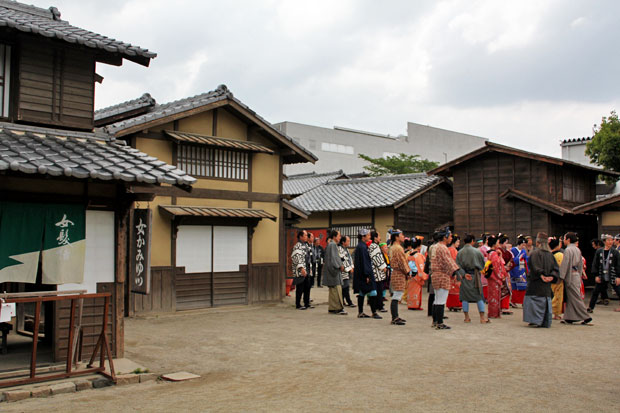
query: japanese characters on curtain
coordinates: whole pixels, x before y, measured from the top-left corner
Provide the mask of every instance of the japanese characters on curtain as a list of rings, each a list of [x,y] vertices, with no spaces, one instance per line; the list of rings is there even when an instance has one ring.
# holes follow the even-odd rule
[[[82,283],[84,275],[85,243],[85,205],[63,204],[42,204],[2,202],[0,206],[0,282],[17,282],[32,283],[36,282],[39,257],[42,252],[42,284]]]
[[[129,278],[132,292],[143,294],[149,294],[150,290],[150,253],[151,237],[152,215],[151,209],[133,209],[133,216],[130,241],[130,259]]]

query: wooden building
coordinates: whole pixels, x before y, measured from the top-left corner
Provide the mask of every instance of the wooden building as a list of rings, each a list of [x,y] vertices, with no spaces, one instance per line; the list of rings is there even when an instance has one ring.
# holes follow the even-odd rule
[[[344,235],[350,235],[354,246],[360,228],[375,228],[384,238],[389,228],[398,228],[404,231],[406,236],[422,235],[428,238],[438,227],[452,225],[452,186],[449,180],[436,177],[430,177],[425,174],[408,174],[394,176],[331,180],[293,199],[290,203],[301,210],[297,215],[309,213],[308,219],[300,219],[293,225],[297,228],[303,228],[313,230],[337,229]]]
[[[568,231],[576,231],[582,240],[588,240],[597,236],[596,216],[576,212],[573,208],[596,199],[596,179],[599,174],[618,174],[573,162],[529,152],[493,143],[487,142],[484,147],[431,170],[428,174],[454,178],[454,219],[455,231],[459,233],[506,233],[513,241],[519,233],[535,236],[540,230],[550,235],[561,235]],[[586,256],[591,256],[589,241],[580,245]]]
[[[112,305],[109,323],[112,352],[119,357],[123,357],[124,347],[123,322],[125,293],[128,276],[128,226],[134,201],[152,199],[154,189],[163,180],[185,190],[196,181],[176,168],[145,154],[102,132],[93,132],[95,82],[102,79],[94,72],[97,62],[121,66],[124,58],[146,66],[155,54],[144,49],[75,27],[60,19],[60,13],[54,7],[47,10],[11,1],[0,1],[0,242],[0,291],[19,292],[81,290],[112,293]],[[66,356],[69,311],[66,305],[44,305],[44,339],[39,348],[40,360],[59,361]],[[84,355],[91,355],[102,318],[102,301],[84,302]],[[53,253],[71,242],[78,246],[67,256],[76,258],[76,264],[65,268]],[[9,338],[9,353],[0,357],[12,357],[11,339],[16,330],[27,330],[27,320],[18,317]],[[75,233],[78,224],[58,212],[73,210],[83,226]],[[142,187],[142,193],[132,192],[129,187],[139,181]],[[49,269],[55,266],[61,269],[53,278]],[[26,246],[24,251],[13,251],[18,243]],[[19,303],[17,312],[24,317],[32,310],[20,311]]]
[[[152,274],[151,294],[145,296],[131,294],[128,314],[194,309],[233,304],[245,304],[280,301],[284,293],[284,223],[282,195],[282,170],[285,163],[314,162],[317,158],[279,131],[233,96],[223,84],[214,91],[164,104],[157,104],[149,95],[96,112],[96,123],[118,138],[126,139],[132,146],[178,167],[198,179],[190,194],[168,185],[158,188],[156,198],[148,204],[139,205],[153,209]],[[143,191],[139,183],[131,187],[136,194]]]
[[[592,214],[596,214],[598,218],[598,232],[599,236],[603,234],[610,234],[615,236],[620,233],[620,194],[612,194],[574,208],[574,213]]]

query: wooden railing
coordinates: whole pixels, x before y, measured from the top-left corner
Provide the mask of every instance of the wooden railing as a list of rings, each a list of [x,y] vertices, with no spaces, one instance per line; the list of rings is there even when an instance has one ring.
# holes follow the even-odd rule
[[[85,293],[81,291],[56,291],[52,292],[37,292],[0,294],[0,299],[7,303],[35,303],[35,314],[32,349],[30,363],[29,376],[20,378],[14,376],[4,380],[0,380],[0,388],[71,377],[81,375],[99,373],[115,381],[116,377],[110,347],[106,333],[108,321],[108,310],[110,305],[111,293]],[[71,299],[71,309],[66,364],[65,372],[37,376],[36,364],[37,360],[37,349],[42,302],[57,302]],[[95,299],[104,297],[104,307],[102,329],[90,360],[85,369],[74,370],[74,360],[77,354],[81,355],[81,342],[78,338],[81,334],[80,323],[76,324],[76,308],[82,305],[83,299]],[[99,366],[93,368],[98,352],[99,354]],[[111,372],[106,372],[105,362],[107,358]]]

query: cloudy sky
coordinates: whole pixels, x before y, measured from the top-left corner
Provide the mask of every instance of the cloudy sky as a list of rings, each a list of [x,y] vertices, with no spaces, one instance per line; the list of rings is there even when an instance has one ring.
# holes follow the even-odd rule
[[[269,0],[190,1],[136,0],[31,0],[35,5],[47,8],[51,1],[72,24],[158,52],[148,69],[127,61],[121,68],[99,64],[97,72],[106,78],[98,88],[95,107],[99,108],[150,93],[161,103],[211,90],[225,83],[237,97],[271,122],[292,121],[327,127],[341,126],[394,135],[405,134],[408,121],[486,137],[494,141],[559,157],[559,139],[592,135],[592,126],[612,110],[620,108],[620,55],[618,51],[620,3],[614,0],[534,1],[430,1],[316,0],[309,2]]]

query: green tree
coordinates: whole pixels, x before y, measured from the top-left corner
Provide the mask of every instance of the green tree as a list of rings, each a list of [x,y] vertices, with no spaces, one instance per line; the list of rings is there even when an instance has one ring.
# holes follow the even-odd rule
[[[600,126],[594,125],[593,131],[594,133],[592,140],[587,143],[585,153],[590,157],[591,161],[609,170],[620,172],[620,121],[616,112],[611,110],[609,117],[603,117]],[[611,184],[615,183],[618,179],[611,176],[603,176],[606,183]]]
[[[401,152],[398,156],[390,156],[383,158],[373,158],[363,154],[358,154],[359,158],[367,161],[371,164],[363,167],[372,176],[393,175],[426,172],[437,167],[439,163],[425,159],[421,159],[419,155],[409,155]]]

